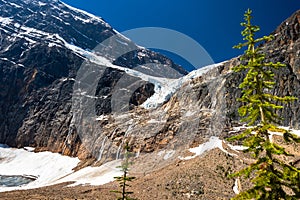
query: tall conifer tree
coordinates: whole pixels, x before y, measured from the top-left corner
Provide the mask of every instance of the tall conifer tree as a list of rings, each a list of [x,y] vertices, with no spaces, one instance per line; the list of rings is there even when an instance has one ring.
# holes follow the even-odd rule
[[[242,90],[242,97],[238,100],[242,102],[242,106],[239,109],[239,113],[242,118],[242,122],[247,122],[249,126],[253,126],[242,133],[229,139],[229,141],[236,140],[243,140],[243,145],[248,148],[244,152],[249,152],[253,155],[255,162],[238,172],[232,175],[233,177],[240,176],[251,177],[253,185],[249,190],[243,191],[232,199],[254,199],[263,200],[270,199],[279,200],[300,199],[300,169],[296,167],[291,163],[288,163],[282,158],[292,156],[283,147],[273,142],[269,131],[282,133],[283,137],[286,142],[300,142],[300,139],[286,130],[278,127],[281,117],[276,114],[276,110],[284,107],[277,103],[287,103],[296,99],[290,96],[280,97],[269,93],[275,84],[274,75],[273,71],[286,66],[280,63],[266,62],[265,55],[257,45],[263,42],[272,40],[273,36],[265,36],[261,38],[255,39],[255,34],[260,30],[259,26],[251,25],[252,12],[249,8],[244,15],[245,22],[240,24],[245,28],[242,32],[243,38],[246,42],[238,45],[233,48],[239,48],[247,47],[244,54],[241,58],[243,63],[233,68],[235,72],[245,71],[246,73],[244,80],[239,86]]]

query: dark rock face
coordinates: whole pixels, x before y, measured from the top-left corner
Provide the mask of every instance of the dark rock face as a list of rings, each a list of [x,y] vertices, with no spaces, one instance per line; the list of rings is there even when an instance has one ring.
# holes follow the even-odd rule
[[[133,107],[138,106],[142,104],[149,98],[154,94],[154,87],[155,87],[152,83],[148,83],[140,87],[135,91],[131,97],[129,102],[130,106],[130,108],[135,108]]]
[[[299,70],[300,62],[300,42],[299,38],[300,34],[300,10],[299,10],[286,20],[272,33],[276,37],[271,41],[263,44],[263,50],[266,54],[267,62],[271,61],[284,63],[287,66],[275,71],[275,79],[277,83],[271,93],[278,96],[293,96],[298,98],[298,100],[287,104],[283,104],[284,108],[276,113],[283,117],[282,125],[292,127],[296,129],[300,129],[300,109],[299,105],[300,101],[300,90],[299,92],[300,80]],[[237,121],[239,117],[237,110],[240,105],[235,99],[241,96],[240,90],[238,88],[239,83],[243,80],[242,74],[230,73],[226,75],[226,102],[228,110],[227,114],[230,121]],[[229,64],[235,66],[239,61],[235,59]]]
[[[283,122],[284,126],[290,126],[299,129],[300,127],[300,87],[299,89],[300,83],[300,10],[299,10],[285,21],[278,27],[274,33],[276,39],[266,44],[264,48],[267,55],[268,60],[275,62],[281,62],[287,65],[286,67],[277,71],[275,77],[278,82],[274,90],[273,89],[273,94],[280,96],[288,95],[297,97],[299,101],[295,101],[284,106],[284,110],[279,110],[278,114],[284,118]]]
[[[25,0],[0,0],[1,23],[0,30],[0,143],[5,143],[11,146],[33,146],[45,150],[49,150],[74,156],[78,155],[78,151],[84,151],[79,137],[74,129],[69,126],[72,119],[71,107],[74,79],[79,68],[87,58],[84,52],[88,53],[100,43],[112,36],[116,36],[122,42],[117,45],[109,42],[105,52],[97,52],[111,62],[124,67],[133,68],[148,61],[155,60],[162,64],[175,69],[186,75],[185,70],[160,54],[136,47],[134,43],[120,36],[103,20],[72,8],[56,0],[29,1]],[[120,70],[107,68],[108,72],[100,79],[95,96],[101,97],[109,94],[113,86],[124,72]],[[153,86],[147,84],[133,95],[131,104],[136,106],[140,104],[153,94]],[[122,64],[108,53],[117,49],[126,49],[129,45],[134,46],[134,52],[121,56],[128,61]],[[95,104],[98,115],[110,113],[109,99],[99,100]],[[133,54],[136,54],[143,51],[143,56],[139,57],[137,62]]]

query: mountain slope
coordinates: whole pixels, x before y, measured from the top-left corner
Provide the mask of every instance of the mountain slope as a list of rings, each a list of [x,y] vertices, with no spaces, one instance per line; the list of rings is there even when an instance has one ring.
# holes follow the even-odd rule
[[[172,159],[165,160],[161,156],[160,165],[164,166],[181,155],[183,150],[204,141],[212,136],[227,137],[233,127],[239,124],[237,110],[239,103],[235,100],[241,95],[238,86],[243,76],[231,72],[231,67],[239,63],[238,58],[193,72],[187,76],[180,78],[185,71],[165,57],[137,46],[126,38],[120,35],[101,19],[68,6],[58,1],[26,1],[16,0],[8,2],[1,0],[1,8],[4,13],[0,19],[1,23],[0,77],[1,83],[0,90],[1,122],[0,142],[15,146],[33,146],[40,150],[48,150],[82,158],[93,157],[104,162],[120,157],[122,153],[122,146],[127,140],[137,155],[160,151],[171,155]],[[273,92],[278,95],[291,95],[299,97],[299,11],[281,24],[275,32],[276,39],[263,45],[269,60],[287,63],[287,67],[277,73],[279,82]],[[283,125],[299,128],[299,100],[288,105],[281,112],[285,119]],[[176,72],[168,78],[156,77],[163,68],[171,69]],[[113,35],[114,40],[106,40]],[[148,63],[155,63],[149,68]]]
[[[139,107],[132,111],[113,116],[104,116],[98,119],[99,126],[90,133],[92,138],[89,142],[96,153],[98,159],[104,162],[113,159],[118,158],[120,154],[120,145],[124,144],[124,140],[129,142],[133,151],[137,153],[140,157],[144,156],[143,163],[149,163],[140,170],[152,170],[171,163],[171,160],[175,160],[184,153],[186,149],[208,140],[212,136],[216,136],[222,138],[228,137],[234,133],[234,127],[243,125],[239,122],[239,116],[237,111],[240,104],[237,100],[241,95],[241,91],[238,87],[243,78],[243,74],[233,73],[230,68],[240,63],[239,57],[228,61],[201,69],[171,83],[171,88],[166,87],[156,94],[173,94],[169,101],[155,109],[146,110]],[[290,95],[297,97],[297,101],[285,105],[283,109],[277,112],[284,119],[281,125],[292,128],[299,129],[300,108],[299,105],[300,101],[299,56],[299,11],[292,16],[280,25],[274,33],[276,37],[273,41],[263,44],[263,49],[267,56],[267,61],[280,62],[285,63],[287,67],[280,69],[276,73],[277,84],[271,92],[279,96]],[[151,157],[157,158],[155,167],[154,168]],[[176,92],[170,93],[173,87],[177,88]],[[89,127],[90,123],[86,123],[86,127]],[[169,159],[163,159],[166,155]],[[180,82],[179,87],[175,86]],[[154,153],[149,155],[144,153]]]
[[[134,43],[120,35],[109,25],[100,18],[76,9],[56,0],[49,1],[45,0],[38,1],[14,0],[10,1],[0,0],[0,7],[1,14],[0,21],[0,41],[1,45],[0,54],[0,131],[0,142],[13,146],[35,146],[70,155],[76,155],[80,146],[80,139],[76,133],[69,130],[72,117],[71,104],[74,81],[77,72],[83,63],[92,57],[103,59],[108,63],[114,63],[114,66],[123,66],[118,69],[111,69],[99,82],[103,81],[112,86],[124,72],[124,68],[133,68],[141,64],[155,61],[178,71],[178,76],[187,72],[167,58],[157,53],[138,47]],[[151,84],[136,92],[131,104],[138,105],[154,92]],[[115,36],[119,44],[108,42],[105,51],[98,51],[96,55],[93,49],[111,36]],[[110,113],[109,99],[98,101],[97,113]],[[110,52],[117,50],[128,52],[120,57],[114,58]],[[99,95],[107,96],[107,88],[98,84]],[[68,147],[65,143],[67,135],[73,145]]]

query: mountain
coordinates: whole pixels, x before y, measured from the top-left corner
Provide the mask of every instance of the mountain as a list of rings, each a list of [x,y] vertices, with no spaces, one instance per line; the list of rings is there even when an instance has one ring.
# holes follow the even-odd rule
[[[112,115],[103,115],[97,119],[97,124],[93,123],[91,119],[81,123],[80,129],[90,133],[86,143],[91,145],[91,148],[99,161],[104,162],[120,157],[121,148],[122,144],[129,142],[133,152],[137,153],[144,164],[141,170],[150,171],[162,167],[171,163],[171,160],[175,160],[179,157],[184,155],[185,150],[207,141],[213,136],[223,139],[228,137],[235,132],[236,127],[242,126],[237,110],[241,103],[236,100],[241,96],[241,91],[238,86],[242,81],[244,75],[232,72],[231,68],[237,65],[241,62],[239,57],[224,62],[202,68],[174,81],[168,80],[169,84],[165,84],[160,91],[156,91],[143,105],[154,104],[162,96],[172,96],[169,100],[158,106],[154,109],[146,109],[140,106],[128,112],[123,112]],[[299,88],[300,84],[299,69],[299,11],[292,16],[280,25],[274,32],[275,38],[271,41],[263,44],[262,48],[266,55],[267,61],[282,62],[286,64],[286,67],[281,69],[276,72],[276,77],[277,83],[275,87],[271,92],[276,95],[280,96],[289,95],[297,97],[297,101],[288,104],[277,113],[284,118],[281,125],[296,129],[300,128],[299,119],[300,115],[299,104],[300,97]],[[89,127],[95,127],[91,131]],[[153,163],[153,157],[157,160]],[[78,120],[75,124],[79,124]]]
[[[117,32],[101,19],[55,0],[49,1],[20,0],[8,1],[0,0],[1,9],[0,28],[1,47],[0,52],[0,142],[16,147],[33,146],[37,152],[46,150],[72,156],[77,156],[86,162],[81,164],[80,168],[89,164],[98,165],[122,157],[122,148],[127,142],[136,156],[132,170],[139,177],[133,184],[134,195],[141,199],[227,199],[233,196],[234,180],[226,178],[227,174],[243,166],[249,160],[223,140],[244,128],[237,111],[240,104],[236,99],[242,95],[239,86],[243,78],[243,74],[234,73],[231,69],[242,61],[239,57],[217,64],[211,65],[189,73],[166,57],[138,46]],[[261,45],[268,61],[285,63],[287,67],[276,71],[276,86],[270,92],[279,96],[288,95],[298,97],[297,101],[287,104],[284,109],[277,112],[284,117],[282,125],[294,129],[300,129],[300,56],[300,9],[281,24],[273,33],[275,39]],[[116,189],[117,185],[111,185],[93,188],[88,186],[76,188],[57,186],[31,191],[20,191],[3,194],[6,199],[31,197],[45,199],[59,196],[63,198],[91,198],[112,199],[111,188]],[[299,146],[294,146],[296,157],[299,158]],[[166,72],[169,76],[161,77],[159,72]],[[17,162],[12,156],[7,158]],[[21,150],[24,155],[29,153]],[[195,158],[205,152],[205,155]],[[91,168],[84,168],[87,172]]]
[[[71,7],[57,0],[12,0],[8,1],[0,0],[0,15],[0,83],[0,142],[16,147],[31,146],[75,156],[79,150],[81,142],[77,133],[69,129],[72,118],[71,108],[74,80],[79,69],[88,60],[99,59],[105,62],[105,74],[100,79],[97,88],[97,94],[92,94],[98,96],[97,105],[97,115],[111,113],[110,102],[110,97],[100,99],[101,96],[111,96],[111,90],[118,80],[124,74],[125,68],[131,69],[149,62],[158,63],[163,67],[174,69],[174,76],[179,77],[187,73],[184,69],[174,63],[169,59],[162,55],[137,46],[128,39],[121,35],[102,19],[80,10]],[[130,106],[139,105],[153,93],[154,85],[146,82],[131,97]],[[105,48],[97,51],[96,47],[105,42]],[[72,146],[67,146],[65,142],[67,137],[71,140]],[[117,51],[123,52],[118,57],[114,56]],[[112,36],[114,41],[108,41]]]
[[[0,76],[1,82],[0,95],[0,142],[17,147],[29,146],[36,147],[37,151],[49,150],[71,156],[78,156],[82,159],[93,157],[101,163],[122,157],[122,146],[128,142],[136,155],[150,165],[140,170],[149,171],[163,167],[184,154],[185,150],[207,140],[213,136],[222,139],[229,136],[236,126],[240,126],[237,110],[240,104],[236,100],[241,94],[238,86],[243,77],[231,71],[231,67],[240,63],[239,57],[225,62],[205,67],[184,76],[187,72],[167,58],[159,54],[138,46],[115,30],[102,19],[69,6],[59,1],[27,1],[16,0],[8,2],[1,0],[1,27]],[[272,92],[277,95],[293,95],[300,99],[299,84],[299,10],[274,31],[275,39],[262,45],[269,61],[284,62],[287,66],[276,73],[278,83]],[[284,118],[283,125],[299,130],[299,100],[287,105],[282,111],[278,111]],[[157,155],[160,152],[155,165],[151,164],[153,155]],[[169,76],[160,76],[161,71]]]

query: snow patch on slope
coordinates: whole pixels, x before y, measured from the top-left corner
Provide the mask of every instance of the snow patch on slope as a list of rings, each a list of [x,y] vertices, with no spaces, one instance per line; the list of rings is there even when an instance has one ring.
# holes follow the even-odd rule
[[[34,153],[32,148],[18,149],[10,148],[5,145],[0,145],[0,175],[6,175],[10,176],[14,175],[36,177],[38,179],[28,184],[16,187],[0,187],[0,192],[24,189],[31,189],[70,181],[75,183],[73,185],[87,184],[96,185],[101,185],[113,181],[113,177],[121,175],[121,172],[115,167],[120,165],[121,161],[118,160],[107,163],[99,167],[90,167],[84,168],[76,172],[72,169],[77,166],[79,162],[79,158],[72,158],[67,156],[63,156],[57,153],[46,152]]]
[[[114,177],[123,175],[119,168],[116,168],[121,165],[121,160],[116,160],[104,164],[99,167],[87,167],[80,170],[58,181],[57,183],[70,182],[74,181],[76,182],[70,185],[71,186],[84,185],[101,185],[114,181]]]
[[[239,188],[240,182],[238,178],[237,180],[236,178],[235,183],[233,187],[233,190],[235,194],[239,194],[240,193],[239,189],[241,188]]]
[[[204,153],[216,148],[218,148],[225,153],[229,155],[234,155],[230,153],[223,148],[223,143],[224,141],[219,139],[218,137],[213,136],[211,137],[210,137],[209,141],[205,143],[199,145],[198,147],[192,148],[189,149],[190,152],[195,154],[196,155],[185,157],[178,157],[182,160],[188,160],[198,157],[196,156],[200,156]]]
[[[91,18],[89,19],[83,19],[77,16],[75,16],[75,18],[82,21],[86,23],[90,23],[94,21],[96,21],[100,22],[107,27],[110,27],[110,25],[108,24],[103,20],[101,18],[94,15],[85,11],[78,9],[67,4],[63,2],[59,2],[62,4],[66,7],[73,11],[89,17]]]
[[[56,45],[59,46],[66,44],[65,40],[57,34],[54,34],[46,32],[33,28],[28,27],[20,24],[18,23],[14,23],[14,20],[10,18],[6,18],[0,17],[0,22],[2,26],[6,26],[7,30],[0,27],[0,29],[4,31],[10,35],[10,38],[22,38],[26,40],[31,44],[34,44],[41,41],[42,40],[47,43],[48,42],[49,47]],[[17,30],[19,31],[15,31],[15,28],[19,29]]]
[[[232,150],[237,151],[242,151],[248,149],[248,147],[236,145],[237,146],[230,145],[232,144],[227,144]],[[279,128],[284,129],[289,131],[293,134],[299,137],[300,137],[300,130],[290,129],[292,128],[288,127],[279,126]],[[248,127],[244,124],[243,126],[237,127],[233,127],[233,131],[228,132],[230,133],[234,133],[239,132],[248,128],[254,128],[251,126],[252,127]],[[279,132],[276,132],[268,131],[269,135],[269,138],[272,143],[273,141],[273,136],[275,135],[279,136],[283,136],[283,133]],[[252,132],[252,134],[255,134],[255,132]]]
[[[38,177],[38,179],[32,182],[25,186],[16,188],[12,187],[0,187],[0,191],[4,191],[18,189],[34,188],[44,186],[56,181],[60,178],[64,176],[73,172],[72,168],[76,167],[79,162],[79,158],[71,158],[66,156],[62,156],[56,153],[45,152],[37,153],[30,152],[23,149],[0,148],[0,171],[1,175],[28,175]]]
[[[300,130],[298,130],[292,129],[288,127],[284,127],[280,126],[279,128],[281,128],[289,131],[293,134],[299,137],[300,137]],[[268,131],[269,135],[269,138],[271,142],[273,141],[273,137],[274,135],[283,136],[283,133],[279,132],[276,132]]]
[[[10,24],[13,20],[11,18],[3,17],[0,16],[0,21],[1,25],[5,25]]]
[[[47,5],[47,4],[39,1],[38,3],[40,7]]]

